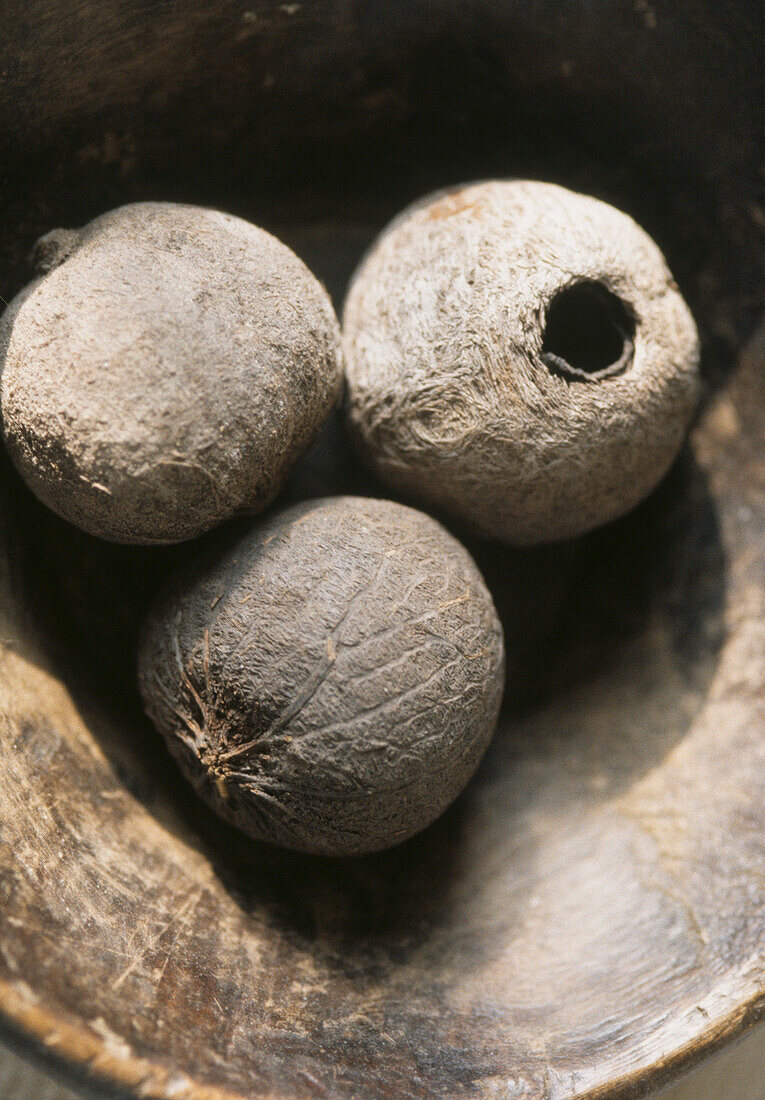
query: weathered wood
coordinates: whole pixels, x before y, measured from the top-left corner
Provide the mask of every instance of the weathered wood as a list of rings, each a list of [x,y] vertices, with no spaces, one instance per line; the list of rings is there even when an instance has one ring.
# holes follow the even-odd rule
[[[452,180],[504,173],[545,176],[614,201],[646,225],[666,254],[703,331],[705,376],[714,388],[687,452],[654,496],[628,518],[579,542],[531,552],[472,547],[496,594],[507,628],[509,688],[501,729],[473,784],[437,825],[396,850],[354,861],[323,861],[250,845],[197,804],[139,710],[130,662],[131,631],[154,582],[114,585],[123,552],[73,538],[71,555],[49,549],[57,526],[28,495],[4,458],[0,462],[0,1005],[5,1026],[59,1064],[129,1094],[170,1098],[487,1096],[519,1100],[639,1096],[748,1026],[765,1008],[765,332],[749,340],[752,318],[763,306],[755,167],[762,20],[757,3],[564,3],[290,4],[205,3],[36,2],[0,13],[2,188],[2,293],[8,298],[26,279],[23,257],[36,236],[55,225],[77,225],[116,203],[147,197],[213,203],[275,228],[338,294],[366,242],[404,200]],[[292,496],[358,486],[359,472],[330,431],[293,482]]]

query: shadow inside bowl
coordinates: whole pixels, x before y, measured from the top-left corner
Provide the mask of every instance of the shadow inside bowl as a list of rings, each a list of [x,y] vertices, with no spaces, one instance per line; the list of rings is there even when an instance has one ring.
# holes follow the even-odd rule
[[[245,839],[200,804],[141,711],[134,675],[134,655],[142,613],[167,572],[197,549],[193,547],[142,550],[109,545],[81,534],[43,510],[9,470],[16,498],[13,510],[27,518],[19,525],[27,602],[39,616],[55,672],[67,685],[76,706],[122,784],[177,839],[206,853],[228,894],[249,914],[262,909],[277,913],[280,924],[312,942],[335,942],[347,963],[377,940],[393,961],[448,916],[455,897],[470,891],[475,872],[485,882],[484,855],[477,863],[476,846],[518,877],[536,873],[536,855],[520,820],[543,807],[561,821],[614,798],[658,765],[683,737],[704,702],[723,640],[725,562],[715,512],[703,474],[686,450],[656,492],[630,515],[580,540],[534,549],[515,550],[468,539],[494,597],[506,634],[507,688],[498,730],[480,770],[456,805],[421,835],[391,851],[359,859],[327,860],[280,851]],[[334,477],[351,467],[336,429],[318,444]],[[319,492],[348,491],[347,481],[324,478]],[[492,950],[479,929],[482,950]]]

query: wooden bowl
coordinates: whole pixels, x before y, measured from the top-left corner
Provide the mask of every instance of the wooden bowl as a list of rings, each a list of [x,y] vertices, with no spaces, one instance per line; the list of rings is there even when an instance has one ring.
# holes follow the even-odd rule
[[[37,0],[1,13],[2,292],[8,299],[28,277],[24,258],[36,236],[55,225],[77,225],[117,203],[148,197],[210,203],[276,229],[338,294],[371,235],[405,202],[435,186],[497,174],[546,178],[599,195],[630,211],[662,245],[702,328],[707,398],[687,451],[657,492],[631,516],[576,543],[517,553],[474,545],[504,615],[510,674],[501,728],[478,776],[452,810],[417,839],[378,857],[336,862],[305,858],[246,843],[197,805],[140,712],[133,681],[132,646],[141,607],[180,551],[136,551],[97,544],[44,513],[3,460],[0,466],[0,1009],[9,1034],[106,1095],[218,1100],[248,1097],[493,1097],[516,1100],[640,1096],[750,1025],[765,1005],[765,329],[752,336],[762,305],[762,209],[757,200],[764,20],[758,0],[624,0],[505,2],[299,2]],[[291,496],[359,486],[355,465],[331,427],[293,482]]]

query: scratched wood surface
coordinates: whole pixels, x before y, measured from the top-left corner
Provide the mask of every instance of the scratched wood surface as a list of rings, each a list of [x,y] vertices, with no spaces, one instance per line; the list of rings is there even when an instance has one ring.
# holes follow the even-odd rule
[[[722,1097],[734,1097],[738,1100],[762,1100],[762,1067],[765,1056],[765,1029],[760,1025],[738,1042],[731,1045],[685,1075],[678,1081],[651,1094],[651,1100],[718,1100]],[[0,1047],[0,1094],[4,1100],[89,1100],[90,1092],[73,1091],[37,1067],[24,1060],[9,1049]]]
[[[631,212],[657,236],[700,322],[704,343],[705,405],[685,452],[661,488],[631,516],[576,543],[520,553],[472,544],[494,593],[507,631],[509,682],[499,733],[478,775],[454,808],[421,836],[386,854],[348,862],[304,858],[247,843],[198,806],[139,711],[131,655],[141,607],[181,551],[138,552],[94,543],[45,514],[0,457],[0,1008],[7,1035],[93,1083],[96,1093],[201,1100],[252,1097],[451,1097],[462,1093],[522,1100],[642,1096],[751,1025],[765,1007],[765,331],[752,329],[764,306],[756,180],[757,64],[763,29],[754,4],[527,4],[318,4],[146,3],[32,1],[21,16],[0,12],[0,73],[2,295],[13,295],[28,276],[24,258],[35,237],[55,224],[78,224],[116,203],[147,197],[209,202],[275,228],[326,281],[339,303],[350,271],[377,228],[409,198],[452,180],[513,173],[548,178],[605,196]],[[290,498],[367,485],[332,422],[291,483]]]

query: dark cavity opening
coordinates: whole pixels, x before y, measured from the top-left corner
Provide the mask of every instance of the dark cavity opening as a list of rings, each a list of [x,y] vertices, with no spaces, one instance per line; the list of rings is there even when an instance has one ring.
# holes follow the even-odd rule
[[[569,378],[584,381],[597,381],[619,374],[629,366],[634,352],[634,320],[626,305],[602,285],[595,282],[581,282],[561,291],[553,300],[548,309],[542,347],[542,358],[548,368]]]

